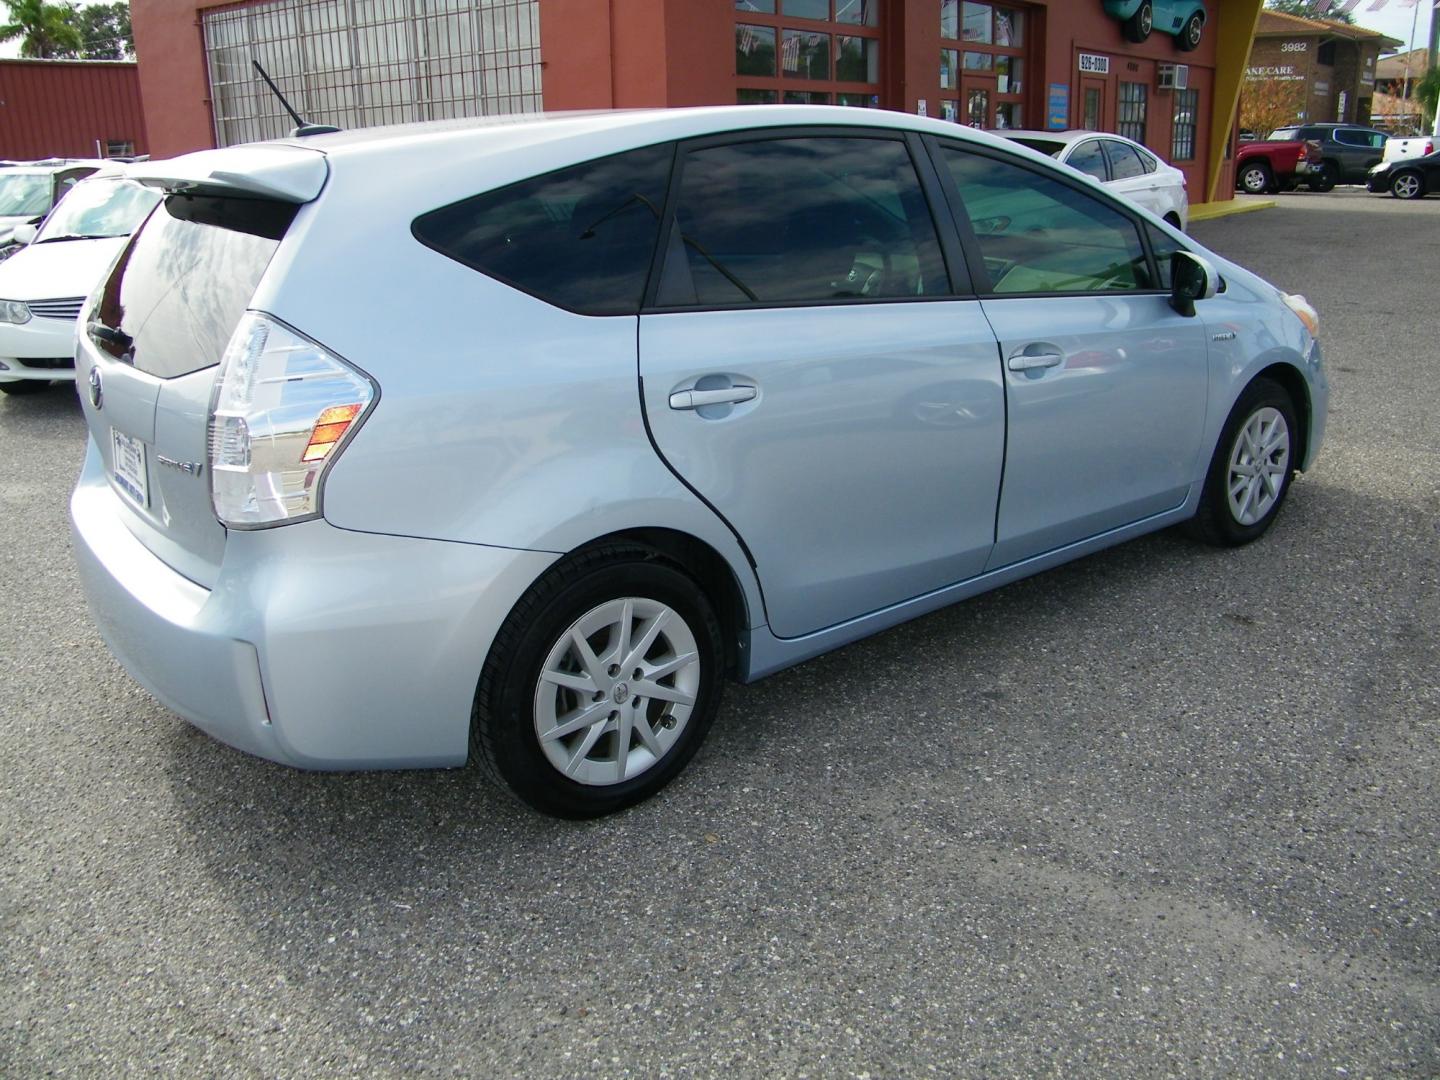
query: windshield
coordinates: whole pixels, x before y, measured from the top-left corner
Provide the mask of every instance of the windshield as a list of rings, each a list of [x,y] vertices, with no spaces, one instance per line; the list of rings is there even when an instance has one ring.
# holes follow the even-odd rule
[[[50,208],[51,192],[51,176],[47,174],[12,174],[0,175],[0,216],[19,216],[32,217],[44,214]]]
[[[1013,141],[1044,154],[1056,157],[1064,150],[1066,143],[1034,138],[1012,138]]]
[[[77,237],[92,238],[127,236],[135,230],[161,197],[159,192],[126,180],[106,179],[81,182],[74,186],[57,205],[36,237],[36,243]]]
[[[1284,128],[1273,131],[1269,137],[1270,141],[1294,141],[1299,139],[1299,129],[1295,128]]]

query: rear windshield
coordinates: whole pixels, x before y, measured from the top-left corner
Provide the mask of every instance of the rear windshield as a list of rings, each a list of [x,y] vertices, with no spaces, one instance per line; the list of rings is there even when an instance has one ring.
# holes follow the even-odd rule
[[[166,198],[126,247],[105,285],[88,330],[93,341],[105,352],[159,378],[174,378],[217,364],[228,340],[296,212],[297,206],[265,200],[173,195]]]
[[[1270,136],[1270,141],[1294,141],[1299,139],[1299,129],[1295,128],[1286,128],[1273,131]]]
[[[1014,142],[1044,154],[1054,157],[1059,155],[1064,149],[1066,144],[1043,139],[1029,138],[1019,138],[1011,137]]]

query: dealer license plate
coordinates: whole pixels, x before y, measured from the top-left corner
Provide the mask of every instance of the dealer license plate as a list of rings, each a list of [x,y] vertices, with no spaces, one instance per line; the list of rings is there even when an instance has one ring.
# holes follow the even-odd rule
[[[145,444],[117,430],[112,429],[113,453],[112,457],[114,478],[117,486],[142,507],[148,506],[148,494],[146,478],[146,465]]]

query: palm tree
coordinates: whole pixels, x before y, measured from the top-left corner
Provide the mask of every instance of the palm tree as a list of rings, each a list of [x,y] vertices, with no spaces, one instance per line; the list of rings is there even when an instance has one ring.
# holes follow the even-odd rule
[[[30,58],[60,58],[76,56],[82,45],[82,36],[75,24],[75,10],[68,5],[48,3],[43,0],[7,0],[11,21],[0,26],[0,41],[9,41],[18,37],[22,38],[20,56]]]

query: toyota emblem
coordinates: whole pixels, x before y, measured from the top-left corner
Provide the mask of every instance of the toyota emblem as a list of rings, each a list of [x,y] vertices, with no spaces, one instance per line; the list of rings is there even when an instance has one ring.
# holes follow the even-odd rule
[[[97,410],[101,409],[103,397],[102,376],[98,366],[93,366],[90,370],[88,379],[89,385],[89,396],[93,407]]]

